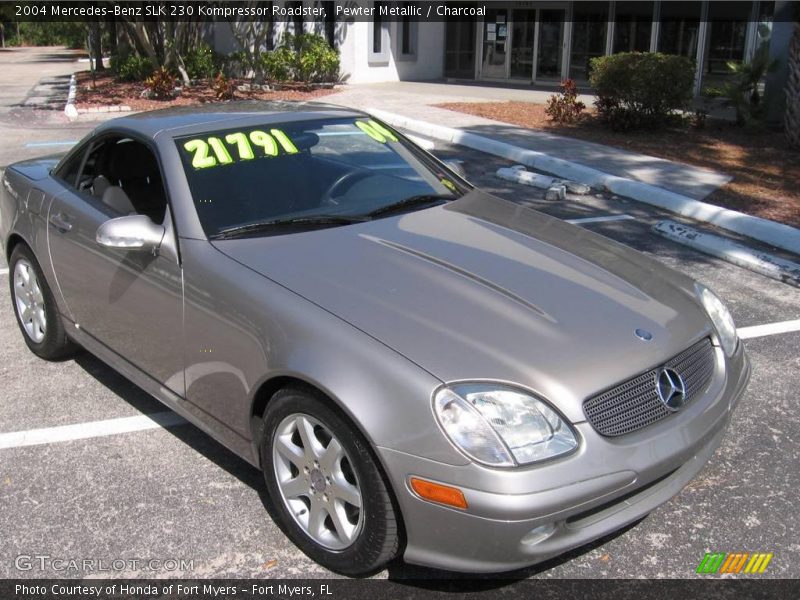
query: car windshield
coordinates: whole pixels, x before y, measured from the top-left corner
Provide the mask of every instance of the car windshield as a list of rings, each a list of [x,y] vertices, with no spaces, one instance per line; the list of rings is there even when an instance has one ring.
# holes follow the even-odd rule
[[[315,228],[340,226],[423,208],[454,199],[467,191],[466,187],[436,161],[410,144],[388,127],[368,117],[320,119],[211,131],[175,138],[199,218],[207,236],[212,239],[280,234]]]

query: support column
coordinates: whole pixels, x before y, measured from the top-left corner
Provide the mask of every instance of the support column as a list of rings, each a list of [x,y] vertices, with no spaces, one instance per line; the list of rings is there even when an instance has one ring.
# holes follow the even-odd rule
[[[657,52],[658,48],[658,43],[660,32],[660,12],[661,4],[660,0],[655,0],[654,5],[650,44],[650,52]]]
[[[609,55],[613,54],[613,50],[616,22],[616,0],[610,0],[607,27],[607,37],[606,41],[605,54]]]
[[[696,56],[696,68],[695,77],[694,96],[699,97],[702,89],[704,60],[707,52],[708,31],[710,25],[708,21],[709,15],[709,11],[708,0],[704,0],[702,3],[701,15],[699,24],[698,41]]]

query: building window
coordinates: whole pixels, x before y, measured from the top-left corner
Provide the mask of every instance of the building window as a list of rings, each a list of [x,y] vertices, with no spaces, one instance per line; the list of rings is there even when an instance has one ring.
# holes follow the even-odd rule
[[[739,63],[745,61],[745,50],[748,24],[752,7],[750,2],[733,2],[717,3],[711,2],[708,7],[709,26],[707,50],[704,55],[703,76],[704,85],[718,86],[731,75],[731,71],[728,67],[728,62]]]
[[[654,6],[654,2],[628,1],[617,1],[615,7],[615,21],[613,47],[613,53],[626,52],[647,52],[650,48]]]
[[[416,60],[417,51],[418,23],[409,16],[405,16],[397,23],[398,33],[398,51],[398,59],[402,61],[412,61]],[[410,5],[410,3],[404,3],[404,7]]]
[[[474,18],[469,20],[460,21],[447,20],[445,24],[445,58],[444,73],[446,77],[457,78],[467,78],[471,79],[475,77],[476,23]]]
[[[606,49],[606,41],[609,6],[609,2],[575,2],[573,9],[573,20],[572,49],[570,63],[570,77],[580,83],[587,82],[590,68],[590,62],[592,58],[605,55]]]
[[[389,61],[389,49],[388,22],[384,20],[380,14],[380,9],[383,3],[381,2],[374,2],[375,9],[371,26],[370,33],[369,46],[370,50],[368,59],[369,65],[386,65]]]
[[[379,55],[382,51],[382,33],[383,25],[381,16],[378,14],[376,14],[373,23],[373,33],[372,52]]]
[[[701,2],[671,1],[661,2],[660,31],[658,49],[662,53],[683,55],[694,59],[697,54],[701,8]]]

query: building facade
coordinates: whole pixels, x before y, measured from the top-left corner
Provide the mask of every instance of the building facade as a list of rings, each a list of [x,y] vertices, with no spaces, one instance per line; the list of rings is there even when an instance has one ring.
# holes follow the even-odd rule
[[[776,58],[786,54],[786,48],[772,45],[775,9],[785,1],[733,0],[678,1],[674,0],[535,1],[485,2],[485,14],[468,20],[416,21],[410,18],[391,20],[336,20],[333,2],[284,3],[284,4],[327,5],[327,21],[302,21],[275,23],[274,39],[278,39],[283,31],[318,31],[340,50],[342,70],[350,83],[443,79],[555,85],[570,77],[580,85],[587,83],[590,60],[594,57],[628,51],[654,51],[683,55],[696,59],[696,93],[700,94],[708,86],[718,85],[729,73],[726,64],[730,61],[748,61],[762,45]],[[370,6],[380,4],[371,2],[351,3]]]

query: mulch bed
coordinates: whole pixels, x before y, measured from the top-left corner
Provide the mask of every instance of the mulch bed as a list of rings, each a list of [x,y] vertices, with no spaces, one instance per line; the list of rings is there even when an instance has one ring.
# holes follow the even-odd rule
[[[789,148],[780,132],[768,131],[751,131],[727,122],[709,120],[703,129],[684,127],[657,132],[616,132],[611,130],[596,117],[592,109],[578,123],[570,126],[558,125],[549,120],[544,111],[545,105],[523,102],[500,102],[496,103],[460,103],[438,104],[439,107],[513,124],[519,126],[577,138],[718,171],[733,175],[733,180],[704,199],[710,203],[800,228],[800,152]]]
[[[77,84],[76,109],[114,105],[127,105],[134,111],[143,111],[176,106],[183,106],[215,102],[219,102],[207,81],[201,81],[189,87],[183,87],[179,96],[169,100],[158,100],[140,97],[147,87],[141,82],[118,82],[111,73],[97,74],[93,80],[90,70],[76,73]],[[244,92],[236,91],[233,100],[280,100],[303,101],[311,100],[335,93],[336,89],[315,89],[311,90],[295,89],[282,89],[273,91],[254,91]],[[250,82],[245,80],[234,80],[237,85]]]

